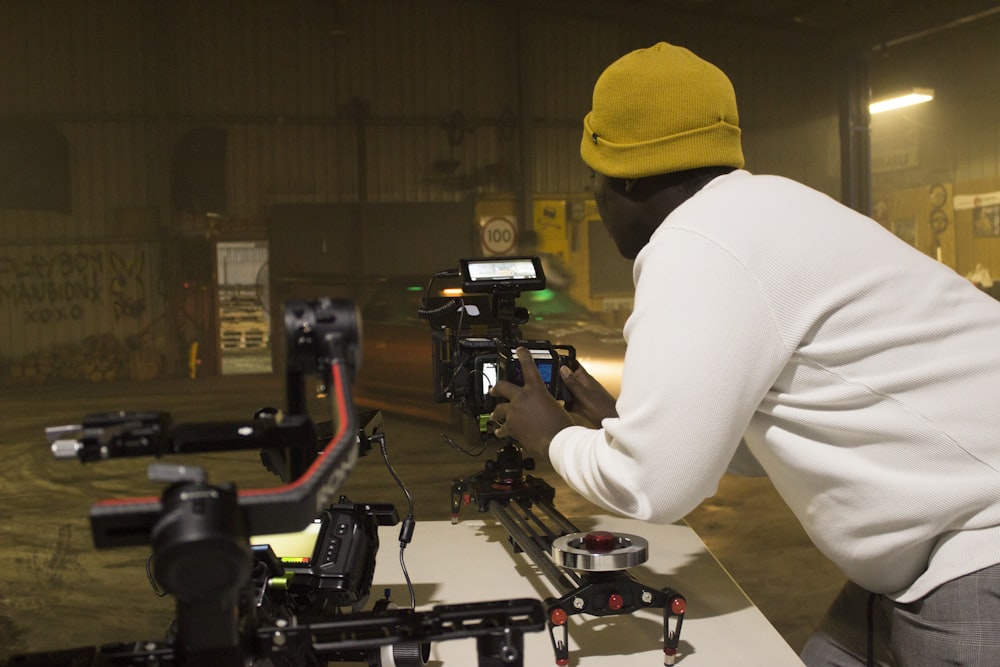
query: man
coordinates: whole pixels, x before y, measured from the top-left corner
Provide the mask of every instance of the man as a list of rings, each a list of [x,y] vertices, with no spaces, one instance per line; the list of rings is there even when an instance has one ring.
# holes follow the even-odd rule
[[[849,581],[802,653],[807,665],[885,664],[902,667],[1000,664],[1000,305],[949,268],[923,255],[871,220],[794,181],[744,172],[734,91],[724,73],[685,49],[662,43],[627,54],[605,70],[594,87],[592,111],[585,117],[581,156],[594,172],[594,195],[603,221],[624,257],[634,258],[635,307],[623,330],[628,344],[619,399],[615,402],[583,369],[563,375],[578,408],[570,415],[546,392],[528,354],[518,354],[525,369],[524,388],[500,381],[493,393],[505,399],[492,414],[500,437],[513,437],[535,456],[545,454],[571,487],[608,510],[655,522],[675,522],[712,494],[725,471],[762,467],[819,549],[841,568]]]

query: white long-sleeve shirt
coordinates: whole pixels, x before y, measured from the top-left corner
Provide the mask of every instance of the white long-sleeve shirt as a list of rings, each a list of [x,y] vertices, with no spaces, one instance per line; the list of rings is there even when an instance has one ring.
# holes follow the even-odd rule
[[[957,577],[1000,562],[1000,304],[950,269],[917,251],[873,221],[815,191],[787,179],[738,171],[716,179],[670,214],[638,256],[634,265],[635,307],[624,328],[627,345],[617,418],[605,420],[601,429],[569,427],[555,436],[548,451],[555,469],[578,492],[612,511],[656,522],[677,521],[714,493],[742,438],[818,548],[859,585],[906,603]]]

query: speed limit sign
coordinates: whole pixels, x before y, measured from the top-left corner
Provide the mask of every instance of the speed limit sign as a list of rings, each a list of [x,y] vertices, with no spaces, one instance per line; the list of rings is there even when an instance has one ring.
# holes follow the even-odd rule
[[[517,242],[517,229],[514,221],[511,217],[496,216],[488,218],[481,218],[480,223],[480,231],[483,254],[487,256],[494,255],[507,255],[513,251]]]

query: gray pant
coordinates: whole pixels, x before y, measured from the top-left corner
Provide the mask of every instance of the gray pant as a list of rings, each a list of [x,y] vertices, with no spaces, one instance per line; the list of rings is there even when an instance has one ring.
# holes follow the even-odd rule
[[[897,603],[881,595],[875,595],[852,583],[847,583],[824,616],[817,630],[804,646],[801,656],[807,667],[862,667],[868,664],[868,646],[871,639],[875,660],[871,663],[883,667],[1000,667],[1000,565],[995,565],[944,584],[920,600],[906,604]],[[873,632],[869,639],[869,603]]]

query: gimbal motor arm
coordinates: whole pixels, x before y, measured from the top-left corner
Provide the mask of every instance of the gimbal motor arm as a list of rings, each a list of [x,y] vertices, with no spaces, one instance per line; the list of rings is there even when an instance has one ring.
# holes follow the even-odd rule
[[[93,418],[80,429],[78,441],[57,440],[52,449],[57,456],[70,450],[83,461],[120,456],[159,455],[167,453],[278,446],[294,452],[295,469],[290,482],[281,487],[242,490],[237,493],[237,505],[244,515],[248,534],[270,534],[300,531],[325,507],[334,502],[358,455],[355,428],[356,419],[349,387],[359,355],[359,318],[353,301],[322,299],[312,302],[291,302],[285,305],[287,348],[287,414],[280,423],[210,424],[174,428],[166,413],[122,413]],[[153,528],[165,509],[161,500],[153,496],[101,500],[91,506],[91,524],[95,545],[99,548],[148,545]],[[314,427],[305,408],[304,375],[318,374],[327,390],[334,435],[318,454]],[[59,427],[50,432],[49,438],[64,436],[70,427]]]

